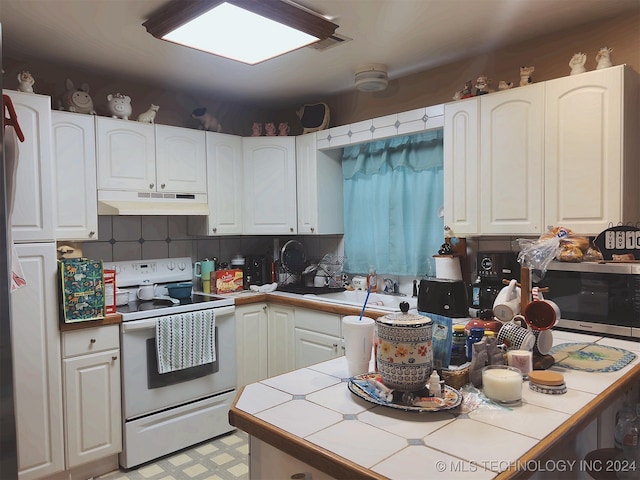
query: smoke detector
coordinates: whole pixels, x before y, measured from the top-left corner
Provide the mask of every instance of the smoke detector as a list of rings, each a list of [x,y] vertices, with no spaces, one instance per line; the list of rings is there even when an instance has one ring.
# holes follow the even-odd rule
[[[355,84],[357,89],[364,92],[374,92],[386,89],[388,82],[387,68],[386,65],[380,64],[368,64],[360,67],[356,70],[355,77]]]

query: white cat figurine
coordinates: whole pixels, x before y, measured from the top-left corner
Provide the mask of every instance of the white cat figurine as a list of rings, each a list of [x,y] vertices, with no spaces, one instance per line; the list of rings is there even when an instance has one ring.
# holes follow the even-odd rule
[[[596,70],[601,69],[607,68],[612,66],[610,55],[613,49],[606,47],[601,47],[595,57],[597,63]]]
[[[35,82],[33,77],[29,71],[20,71],[17,77],[19,83],[17,89],[22,92],[29,93],[34,93],[33,86]]]
[[[585,65],[587,57],[585,53],[579,52],[573,55],[569,63],[570,69],[571,67],[570,75],[574,75],[586,72]]]
[[[526,86],[532,83],[532,75],[535,70],[535,66],[530,66],[526,67],[521,65],[520,70],[520,79],[519,86],[521,87]]]
[[[153,104],[152,103],[150,107],[147,111],[140,114],[137,119],[139,122],[148,123],[154,123],[155,118],[158,110],[159,110],[159,106]]]

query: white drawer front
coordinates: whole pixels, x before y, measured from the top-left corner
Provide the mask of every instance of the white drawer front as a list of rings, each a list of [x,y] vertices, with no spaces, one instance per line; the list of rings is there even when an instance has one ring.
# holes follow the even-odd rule
[[[323,312],[300,308],[296,308],[295,317],[295,326],[301,328],[338,337],[341,337],[341,316],[330,314]]]
[[[110,349],[119,349],[119,325],[110,325],[66,332],[64,332],[62,337],[63,355],[65,357],[97,352]]]

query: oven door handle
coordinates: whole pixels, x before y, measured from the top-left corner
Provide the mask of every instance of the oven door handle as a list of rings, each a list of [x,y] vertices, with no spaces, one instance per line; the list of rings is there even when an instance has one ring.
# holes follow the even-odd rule
[[[121,324],[123,333],[142,330],[144,329],[155,328],[157,321],[158,316],[154,318],[144,319],[127,322],[124,322]],[[232,315],[235,311],[235,306],[225,306],[212,309],[215,310],[215,315],[216,319],[221,316]]]

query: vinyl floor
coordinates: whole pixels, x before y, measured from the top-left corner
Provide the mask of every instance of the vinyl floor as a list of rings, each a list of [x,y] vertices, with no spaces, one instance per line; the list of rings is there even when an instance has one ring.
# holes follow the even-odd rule
[[[246,433],[238,430],[166,456],[149,463],[142,465],[135,469],[115,471],[96,478],[100,480],[244,480],[249,480],[248,455],[248,438]]]

